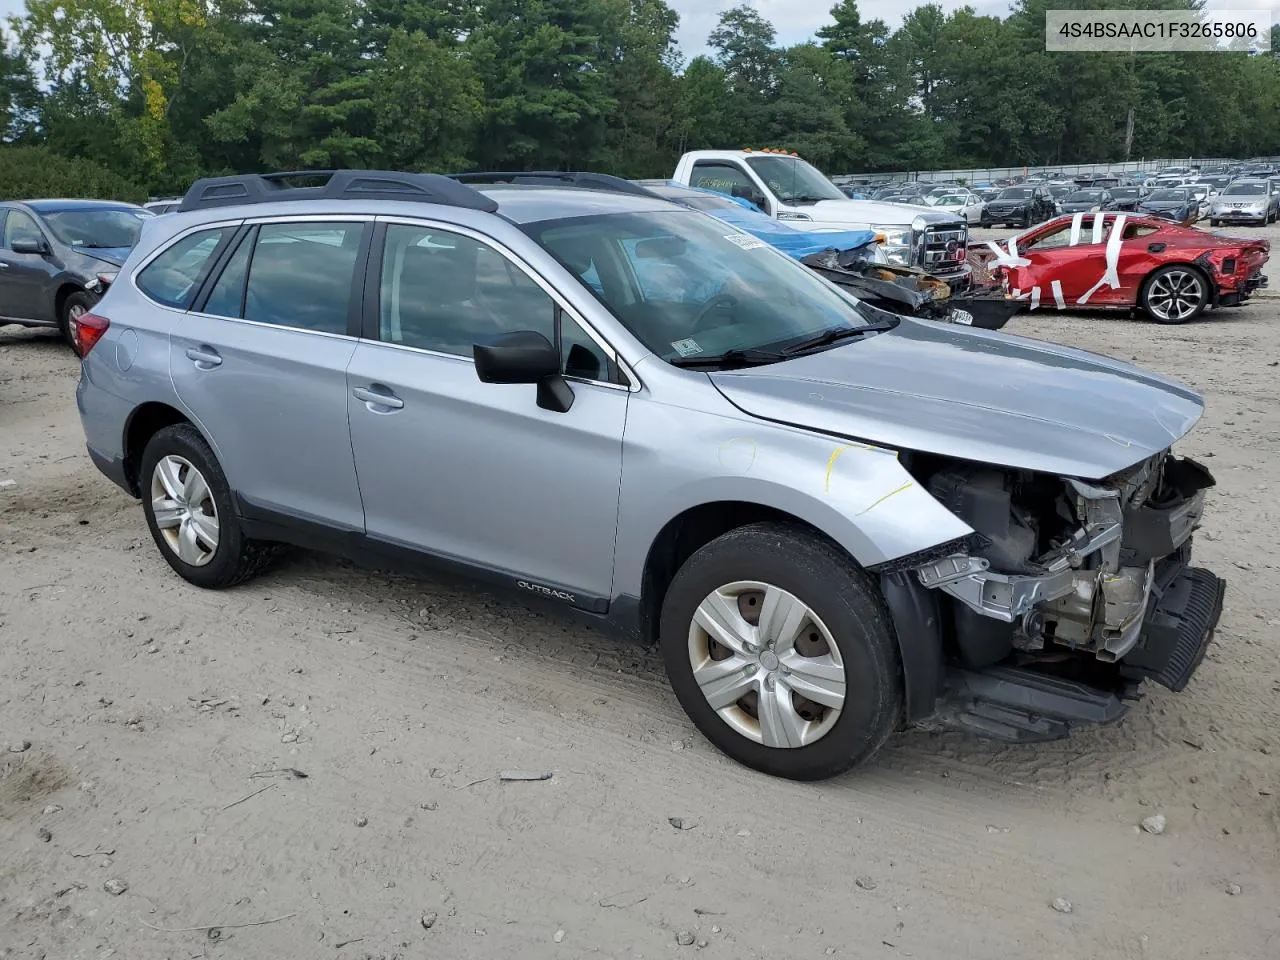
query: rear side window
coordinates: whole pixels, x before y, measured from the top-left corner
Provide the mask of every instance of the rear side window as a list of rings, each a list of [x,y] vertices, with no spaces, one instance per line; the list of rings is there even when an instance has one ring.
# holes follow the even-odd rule
[[[149,263],[136,277],[136,285],[149,298],[164,305],[184,310],[188,309],[206,274],[215,260],[214,254],[234,232],[233,226],[191,233],[175,243]]]
[[[248,277],[242,314],[246,320],[319,332],[343,334],[348,333],[348,316],[353,294],[355,269],[364,228],[362,223],[305,223],[264,224],[260,227],[248,265]]]

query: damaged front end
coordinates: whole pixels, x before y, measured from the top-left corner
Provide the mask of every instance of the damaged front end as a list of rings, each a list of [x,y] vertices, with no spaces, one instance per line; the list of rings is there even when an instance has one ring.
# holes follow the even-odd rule
[[[998,740],[1031,741],[1063,737],[1073,724],[1117,720],[1147,678],[1175,691],[1183,689],[1202,660],[1222,610],[1225,582],[1206,570],[1190,566],[1192,535],[1202,516],[1206,491],[1215,481],[1201,464],[1165,451],[1099,483],[953,462],[938,464],[923,478],[931,494],[975,531],[964,548],[915,566],[911,571],[925,589],[938,597],[943,639],[951,664],[941,718]]]
[[[889,312],[993,330],[1001,329],[1022,305],[997,285],[971,285],[962,293],[954,291],[949,284],[921,270],[876,262],[865,247],[849,250],[828,250],[805,257],[800,261],[825,278],[849,290],[855,296]]]

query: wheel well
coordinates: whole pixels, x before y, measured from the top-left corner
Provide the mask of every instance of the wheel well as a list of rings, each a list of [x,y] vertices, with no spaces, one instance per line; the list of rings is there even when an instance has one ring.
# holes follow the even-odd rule
[[[83,292],[84,288],[78,285],[71,283],[64,283],[57,291],[55,297],[55,319],[59,322],[61,322],[66,301],[73,293]]]
[[[700,505],[685,511],[668,522],[661,530],[649,549],[642,578],[642,594],[640,608],[640,639],[648,645],[656,642],[663,599],[676,573],[687,559],[701,547],[731,530],[753,523],[765,521],[785,522],[802,526],[820,536],[826,535],[810,524],[786,512],[758,504],[738,501],[723,501]]]
[[[149,440],[161,429],[179,423],[190,423],[189,419],[178,410],[164,403],[148,402],[137,408],[131,415],[126,425],[123,448],[125,479],[134,495],[140,495],[139,473],[142,454]]]

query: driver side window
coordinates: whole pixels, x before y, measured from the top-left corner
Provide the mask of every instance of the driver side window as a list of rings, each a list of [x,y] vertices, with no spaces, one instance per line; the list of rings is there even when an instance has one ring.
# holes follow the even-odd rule
[[[613,364],[573,318],[563,315],[555,301],[523,270],[493,247],[467,236],[434,228],[392,224],[387,227],[381,274],[379,306],[379,338],[383,341],[471,359],[474,344],[489,342],[499,335],[521,330],[537,331],[554,344],[559,320],[562,349],[562,369],[567,376],[614,382]]]
[[[14,241],[40,242],[43,238],[43,233],[32,218],[22,210],[10,209],[5,221],[3,236],[3,248],[11,250]]]
[[[699,161],[694,164],[690,186],[700,189],[706,189],[733,196],[747,199],[758,206],[764,207],[765,199],[749,176],[735,164],[713,161]]]

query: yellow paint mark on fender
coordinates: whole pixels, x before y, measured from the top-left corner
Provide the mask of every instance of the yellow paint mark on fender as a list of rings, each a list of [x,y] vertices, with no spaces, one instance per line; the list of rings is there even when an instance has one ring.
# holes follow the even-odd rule
[[[837,447],[832,452],[828,461],[824,478],[824,493],[829,494],[832,475],[835,466],[839,458],[846,450],[855,449],[877,452],[891,452],[895,459],[899,457],[897,451],[883,451],[870,445],[861,443],[848,443]]]
[[[914,486],[914,481],[907,481],[905,484],[885,494],[877,499],[868,506],[853,516],[859,516],[863,515],[890,498]]]

